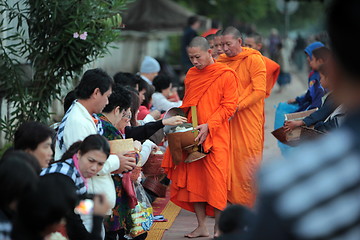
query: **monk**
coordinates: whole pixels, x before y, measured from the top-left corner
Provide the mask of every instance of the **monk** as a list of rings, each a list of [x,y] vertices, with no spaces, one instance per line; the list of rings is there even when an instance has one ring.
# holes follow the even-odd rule
[[[228,201],[233,204],[240,204],[249,207],[253,207],[255,201],[256,191],[256,183],[255,185],[256,172],[260,164],[262,157],[264,138],[264,101],[266,94],[266,67],[260,52],[251,48],[241,47],[242,41],[240,32],[235,27],[229,27],[223,31],[222,41],[225,54],[219,56],[218,61],[226,64],[236,72],[240,81],[238,85],[238,89],[240,94],[236,113],[230,121],[231,153],[229,169],[228,190]]]
[[[224,53],[222,45],[222,30],[218,30],[214,37],[214,52],[216,52],[218,56],[217,57],[222,54]]]
[[[235,113],[238,96],[237,90],[238,80],[235,72],[224,64],[216,63],[212,57],[208,42],[202,37],[196,37],[192,41],[187,49],[188,55],[190,60],[194,66],[188,72],[185,79],[185,94],[181,108],[187,113],[188,121],[192,122],[192,116],[189,110],[192,105],[197,107],[198,126],[199,134],[195,140],[198,140],[207,154],[206,157],[191,163],[185,163],[183,162],[178,165],[174,166],[169,149],[165,154],[162,165],[167,173],[168,177],[172,181],[170,187],[170,200],[182,208],[196,213],[198,225],[196,229],[185,236],[190,238],[203,237],[209,237],[209,232],[205,225],[205,221],[206,215],[215,216],[214,236],[219,236],[218,221],[220,213],[227,205],[227,184],[228,164],[230,156],[230,149],[229,118]],[[187,154],[183,154],[184,160]]]
[[[214,41],[215,37],[215,34],[210,34],[205,37],[205,38],[208,42],[211,50],[212,52],[212,57],[215,59],[217,59],[218,55],[218,51],[215,49],[215,45]]]
[[[270,96],[272,90],[277,80],[280,73],[280,65],[274,61],[267,57],[263,56],[263,59],[265,63],[266,67],[266,98]],[[244,41],[244,46],[251,48],[252,48],[261,52],[263,46],[262,39],[261,35],[255,33],[247,36]]]

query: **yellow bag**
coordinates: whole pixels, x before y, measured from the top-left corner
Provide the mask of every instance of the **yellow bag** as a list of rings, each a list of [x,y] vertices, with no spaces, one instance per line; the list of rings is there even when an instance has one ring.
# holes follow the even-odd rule
[[[131,209],[131,215],[133,223],[133,225],[130,231],[129,235],[133,238],[138,236],[150,230],[151,227],[153,223],[153,209],[149,200],[146,195],[145,191],[141,184],[135,183],[135,189],[138,202],[135,208]]]

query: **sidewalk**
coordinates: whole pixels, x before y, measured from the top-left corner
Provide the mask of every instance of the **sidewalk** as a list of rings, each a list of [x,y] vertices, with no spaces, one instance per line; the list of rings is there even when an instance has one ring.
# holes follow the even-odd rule
[[[268,161],[273,158],[280,157],[280,151],[277,146],[277,142],[270,132],[274,130],[274,119],[276,107],[279,102],[283,102],[302,94],[306,91],[307,87],[307,72],[298,73],[300,72],[292,72],[292,80],[290,84],[280,93],[278,93],[278,86],[276,85],[273,89],[273,91],[270,97],[266,99],[265,104],[265,117],[266,115],[265,129],[264,161]],[[184,235],[194,230],[197,226],[196,217],[194,213],[185,210],[181,210],[175,221],[172,226],[169,230],[165,232],[162,239],[167,240],[185,240]],[[207,218],[207,226],[210,233],[210,237],[214,236],[213,235],[214,218]],[[211,238],[200,238],[203,239],[213,239]]]

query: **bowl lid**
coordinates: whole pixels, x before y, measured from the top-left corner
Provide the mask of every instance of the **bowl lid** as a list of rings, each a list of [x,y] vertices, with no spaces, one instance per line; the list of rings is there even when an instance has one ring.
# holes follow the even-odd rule
[[[163,119],[164,118],[165,119],[175,116],[179,115],[185,117],[186,117],[186,115],[182,109],[177,107],[172,108],[168,109],[164,115]]]
[[[165,119],[175,116],[179,115],[185,117],[186,117],[186,115],[184,111],[180,108],[176,107],[172,108],[170,108],[164,115],[163,119]],[[170,132],[170,129],[174,127],[175,126],[165,126],[163,129],[166,134]]]

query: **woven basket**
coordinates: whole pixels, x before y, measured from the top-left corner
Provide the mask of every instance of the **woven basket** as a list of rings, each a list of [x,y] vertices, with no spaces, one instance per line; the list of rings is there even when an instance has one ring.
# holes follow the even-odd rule
[[[142,184],[144,188],[150,191],[156,196],[162,198],[164,198],[166,195],[166,191],[167,187],[165,185],[161,184],[159,179],[156,177],[147,177],[143,183]]]
[[[150,155],[147,161],[142,168],[142,170],[145,176],[157,176],[163,174],[164,174],[164,170],[161,166],[164,155],[162,154],[150,154]]]

